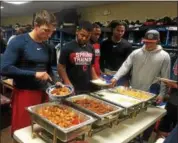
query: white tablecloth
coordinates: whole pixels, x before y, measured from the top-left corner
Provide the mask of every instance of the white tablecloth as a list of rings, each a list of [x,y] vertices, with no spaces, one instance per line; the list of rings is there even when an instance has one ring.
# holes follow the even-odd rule
[[[139,114],[136,118],[126,120],[117,125],[112,128],[109,128],[97,133],[98,134],[93,135],[92,138],[87,137],[86,140],[90,143],[127,143],[134,138],[140,134],[145,130],[152,125],[166,114],[166,110],[164,109],[159,108],[155,107],[151,107],[145,112],[143,112]],[[22,143],[44,143],[44,141],[42,139],[38,138],[32,139],[31,134],[31,128],[30,126],[16,131],[15,130],[14,137],[14,138],[17,142]]]

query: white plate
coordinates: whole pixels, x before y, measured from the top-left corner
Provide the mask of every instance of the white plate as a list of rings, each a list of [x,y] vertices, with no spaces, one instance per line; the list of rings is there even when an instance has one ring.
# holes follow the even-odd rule
[[[111,85],[111,83],[107,83],[105,80],[97,79],[95,80],[91,80],[91,84],[92,83],[99,86],[107,86]]]
[[[157,79],[163,82],[178,83],[178,81],[168,79],[164,78],[162,78],[158,77]]]

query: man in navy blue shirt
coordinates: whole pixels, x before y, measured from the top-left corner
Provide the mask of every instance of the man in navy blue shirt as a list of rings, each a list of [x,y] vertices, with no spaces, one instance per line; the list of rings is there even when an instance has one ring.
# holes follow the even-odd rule
[[[169,98],[167,103],[166,106],[167,113],[163,118],[160,123],[159,130],[159,135],[162,136],[167,136],[172,130],[176,125],[178,121],[178,84],[174,82],[169,82],[163,81],[170,89]],[[172,79],[176,81],[178,80],[178,58],[177,58],[174,64],[173,69],[173,75]]]
[[[172,131],[169,135],[164,142],[165,143],[178,143],[178,124]]]
[[[8,77],[13,78],[14,84],[14,89],[12,97],[12,122],[11,131],[12,135],[15,130],[31,125],[30,124],[30,118],[28,113],[24,108],[30,106],[37,104],[39,104],[48,99],[44,91],[47,81],[47,80],[51,80],[50,74],[51,72],[50,64],[51,66],[51,59],[50,50],[49,46],[43,43],[52,35],[56,28],[56,20],[55,16],[51,13],[47,12],[46,10],[42,10],[36,14],[34,21],[34,28],[32,32],[20,35],[14,38],[9,44],[4,54],[2,62],[2,74]]]
[[[95,71],[94,66],[93,68],[94,62],[94,51],[92,47],[89,43],[90,38],[92,29],[92,25],[91,23],[87,21],[82,21],[84,22],[80,22],[79,26],[76,32],[76,40],[72,41],[68,43],[63,47],[62,47],[59,60],[58,71],[59,74],[63,80],[65,84],[67,84],[73,86],[75,90],[75,93],[78,94],[87,92],[91,91],[92,87],[90,80],[98,78]]]
[[[112,71],[117,71],[117,69],[119,69],[128,56],[132,51],[132,45],[126,40],[123,37],[125,33],[126,29],[126,25],[124,22],[118,21],[114,21],[112,22],[111,23],[111,28],[112,36],[110,37],[106,40],[101,43],[100,54],[100,65],[102,72],[106,72],[105,69],[108,69]],[[123,85],[128,86],[128,81],[130,77],[130,71],[129,73],[120,79],[119,78],[118,85]],[[108,76],[108,78],[112,78],[112,76]]]

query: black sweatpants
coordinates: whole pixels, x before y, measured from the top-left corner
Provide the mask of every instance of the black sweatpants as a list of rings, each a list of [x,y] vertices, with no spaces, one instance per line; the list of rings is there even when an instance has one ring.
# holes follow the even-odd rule
[[[176,125],[178,121],[178,106],[175,105],[170,103],[169,101],[166,106],[167,113],[163,118],[160,123],[159,130],[163,132],[171,132],[171,131]]]

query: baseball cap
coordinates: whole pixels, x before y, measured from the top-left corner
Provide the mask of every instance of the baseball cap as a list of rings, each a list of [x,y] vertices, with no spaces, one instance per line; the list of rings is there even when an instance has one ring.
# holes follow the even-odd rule
[[[147,31],[143,39],[143,42],[152,42],[153,43],[159,41],[160,37],[160,35],[158,31],[156,30],[150,30],[148,31]]]

